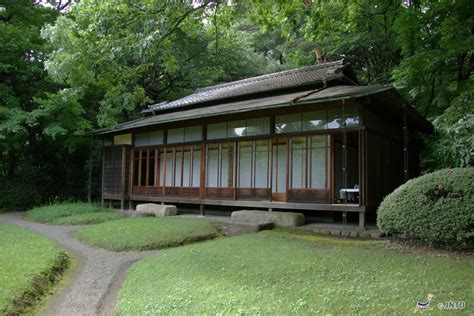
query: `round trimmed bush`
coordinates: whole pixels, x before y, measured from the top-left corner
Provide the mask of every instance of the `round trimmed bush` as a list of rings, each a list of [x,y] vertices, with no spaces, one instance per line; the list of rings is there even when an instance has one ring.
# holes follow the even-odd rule
[[[410,180],[398,188],[384,199],[377,211],[377,225],[385,233],[406,238],[419,240],[431,246],[449,246],[455,248],[473,248],[474,232],[474,167],[466,168],[444,169]]]

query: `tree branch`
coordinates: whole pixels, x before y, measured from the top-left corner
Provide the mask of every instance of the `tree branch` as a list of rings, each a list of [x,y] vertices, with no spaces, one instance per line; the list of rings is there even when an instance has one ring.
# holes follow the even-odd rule
[[[192,13],[204,8],[210,3],[212,3],[210,1],[206,1],[205,3],[199,6],[189,10],[186,12],[180,17],[179,17],[174,25],[169,31],[164,34],[160,40],[160,42],[162,42],[168,37],[174,33],[178,28],[181,23]]]

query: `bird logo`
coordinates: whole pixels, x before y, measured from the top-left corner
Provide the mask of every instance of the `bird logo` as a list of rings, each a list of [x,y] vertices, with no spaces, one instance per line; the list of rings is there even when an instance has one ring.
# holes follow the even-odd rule
[[[428,294],[426,302],[422,302],[418,301],[414,310],[414,314],[415,313],[418,311],[422,312],[427,310],[431,310],[433,309],[429,307],[433,296],[432,294]]]

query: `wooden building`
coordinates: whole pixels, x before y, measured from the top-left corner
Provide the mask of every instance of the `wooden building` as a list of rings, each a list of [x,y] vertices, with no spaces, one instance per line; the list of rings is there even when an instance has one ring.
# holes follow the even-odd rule
[[[99,130],[95,134],[113,140],[113,145],[104,149],[102,200],[119,200],[123,208],[128,203],[144,201],[199,205],[202,213],[207,205],[247,208],[342,212],[344,221],[349,212],[358,213],[359,225],[364,226],[367,213],[374,212],[384,196],[408,179],[418,175],[420,142],[417,133],[432,133],[432,125],[412,108],[404,103],[395,89],[389,86],[360,86],[350,67],[341,61],[336,61],[202,88],[183,98],[150,106],[144,118],[120,124],[110,129]]]

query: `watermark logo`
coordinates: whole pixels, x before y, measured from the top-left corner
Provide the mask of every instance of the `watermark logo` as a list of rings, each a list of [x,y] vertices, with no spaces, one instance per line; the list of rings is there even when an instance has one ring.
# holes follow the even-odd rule
[[[445,301],[447,302],[442,302],[437,304],[438,309],[443,310],[462,310],[464,309],[466,305],[464,301]]]
[[[428,294],[427,299],[425,302],[422,302],[418,301],[414,310],[414,313],[419,312],[417,311],[424,312],[422,311],[432,310],[431,306],[430,308],[431,301],[433,297],[433,295],[432,294]]]

